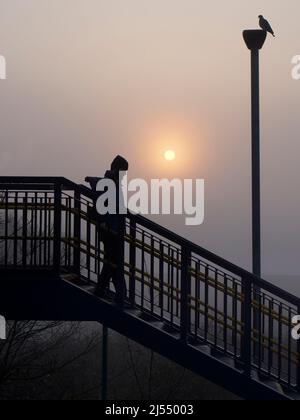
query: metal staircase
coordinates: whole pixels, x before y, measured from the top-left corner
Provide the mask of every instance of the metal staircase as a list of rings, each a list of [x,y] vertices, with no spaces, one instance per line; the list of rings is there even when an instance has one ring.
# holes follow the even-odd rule
[[[94,288],[106,258],[101,239],[103,232],[100,221],[93,209],[94,193],[89,189],[63,178],[0,177],[0,313],[8,318],[29,319],[96,320],[197,373],[236,394],[248,399],[277,399],[281,400],[300,399],[300,344],[291,338],[292,318],[300,312],[300,300],[286,292],[152,222],[140,216],[127,215],[124,234],[119,239],[122,246],[118,267],[119,275],[125,277],[127,286],[126,306],[122,308],[115,304],[113,285],[106,299],[94,297]]]

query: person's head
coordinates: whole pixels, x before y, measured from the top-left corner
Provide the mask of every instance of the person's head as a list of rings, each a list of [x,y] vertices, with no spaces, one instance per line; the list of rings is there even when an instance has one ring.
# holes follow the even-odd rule
[[[111,165],[111,170],[117,172],[127,172],[129,168],[129,164],[127,160],[124,158],[120,156],[117,156],[113,161]]]
[[[261,19],[264,17],[261,15],[258,16],[260,20]]]

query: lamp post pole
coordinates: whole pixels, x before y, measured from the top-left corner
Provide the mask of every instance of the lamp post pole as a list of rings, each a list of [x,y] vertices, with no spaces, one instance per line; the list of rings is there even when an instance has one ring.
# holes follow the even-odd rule
[[[246,30],[243,34],[244,40],[248,48],[251,52],[251,103],[252,125],[252,247],[253,269],[253,274],[261,278],[261,184],[260,166],[261,162],[260,155],[260,92],[259,69],[259,52],[262,48],[265,42],[267,36],[267,32],[260,30]],[[254,331],[261,331],[261,315],[259,311],[254,310],[253,315],[253,325]],[[259,303],[261,299],[260,292],[260,288],[253,288],[253,300]],[[256,358],[260,350],[256,343],[253,350],[253,356]],[[251,349],[243,349],[246,355],[249,351],[251,356]],[[257,339],[256,332],[253,336]]]
[[[261,190],[260,183],[261,185],[260,166],[260,94],[259,71],[259,50],[262,49],[266,39],[267,33],[262,30],[248,30],[243,33],[245,42],[249,50],[251,50],[251,98],[252,120],[252,245],[253,267],[253,272],[256,276],[261,277]]]
[[[259,84],[259,49],[255,49],[251,51],[251,69],[252,91],[252,168],[252,239],[253,273],[259,277],[261,277],[261,193],[260,154],[260,108],[259,91],[260,93]]]

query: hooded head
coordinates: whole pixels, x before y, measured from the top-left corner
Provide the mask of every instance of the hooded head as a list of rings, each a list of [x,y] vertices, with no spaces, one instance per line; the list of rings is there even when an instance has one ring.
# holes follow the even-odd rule
[[[114,171],[119,172],[124,171],[124,172],[128,171],[129,167],[128,161],[124,158],[120,156],[117,156],[113,161],[111,165],[111,170]]]

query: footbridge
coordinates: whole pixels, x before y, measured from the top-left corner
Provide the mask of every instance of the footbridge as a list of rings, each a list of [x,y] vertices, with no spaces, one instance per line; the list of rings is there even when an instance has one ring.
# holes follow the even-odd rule
[[[118,275],[125,278],[127,286],[126,303],[122,308],[113,299],[115,292],[113,285],[106,297],[98,298],[93,292],[104,263],[109,264],[102,242],[103,228],[100,218],[93,209],[96,197],[92,190],[64,178],[0,177],[0,314],[11,320],[35,320],[96,321],[189,369],[207,379],[246,399],[294,400],[300,398],[300,344],[291,337],[293,316],[300,314],[300,299],[260,278],[141,216],[127,214],[125,230],[120,237],[121,250],[118,254]]]

